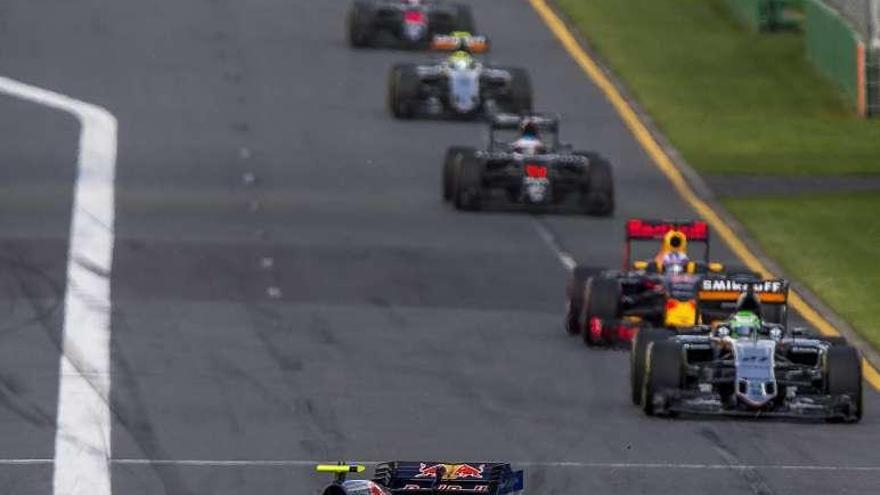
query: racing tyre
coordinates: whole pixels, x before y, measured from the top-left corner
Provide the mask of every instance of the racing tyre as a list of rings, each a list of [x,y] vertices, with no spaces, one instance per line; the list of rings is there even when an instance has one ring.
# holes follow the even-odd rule
[[[588,171],[584,176],[582,188],[582,205],[585,213],[598,216],[608,216],[613,213],[615,205],[615,199],[613,177],[611,166],[606,159],[595,153],[575,152],[576,155],[585,156],[590,160]]]
[[[369,4],[362,2],[355,2],[348,14],[347,19],[348,36],[349,42],[352,47],[361,48],[369,46],[370,42],[371,18],[371,13]]]
[[[470,33],[475,33],[475,25],[471,9],[469,5],[459,4],[455,7],[457,12],[454,31],[462,31]]]
[[[827,393],[833,397],[848,395],[853,399],[856,411],[844,422],[856,422],[861,419],[863,410],[863,398],[861,364],[861,358],[856,348],[846,345],[841,345],[829,348],[825,358],[826,385]]]
[[[482,189],[482,178],[483,166],[482,162],[473,155],[466,155],[462,154],[455,165],[453,178],[454,184],[453,201],[456,209],[474,211],[481,209]]]
[[[848,345],[847,340],[842,336],[829,336],[827,337],[820,337],[825,341],[834,347],[839,346],[844,346]]]
[[[656,409],[654,399],[656,393],[667,390],[680,388],[682,379],[682,355],[680,343],[672,340],[663,340],[650,343],[647,349],[647,357],[642,390],[641,404],[644,411],[647,415],[652,416],[661,412]]]
[[[389,75],[388,90],[388,104],[390,112],[397,118],[406,119],[411,118],[414,114],[414,107],[416,104],[418,95],[419,81],[415,65],[411,64],[397,64],[392,67]]]
[[[594,317],[600,319],[604,323],[616,321],[618,316],[619,302],[621,298],[621,288],[617,279],[611,278],[594,278],[590,278],[587,299],[586,321],[588,325]],[[603,344],[602,340],[596,340],[587,327],[583,333],[584,343],[588,346],[593,346]]]
[[[787,304],[767,304],[762,307],[761,315],[763,319],[771,323],[777,323],[775,324],[785,325],[787,321]]]
[[[533,108],[532,99],[532,87],[529,74],[525,69],[519,68],[508,68],[511,75],[510,89],[509,98],[506,110],[511,113],[518,114],[524,114],[531,113]]]
[[[587,267],[579,266],[575,266],[572,277],[567,288],[567,312],[565,322],[565,327],[568,335],[577,335],[583,330],[584,294],[589,277],[593,270]]]
[[[673,336],[674,332],[668,329],[662,328],[643,327],[638,331],[632,343],[630,358],[631,401],[637,406],[641,405],[643,382],[646,370],[646,366],[647,350],[651,343],[666,340]]]
[[[442,193],[444,201],[449,201],[453,198],[454,192],[454,168],[460,156],[468,155],[470,156],[474,155],[474,148],[458,146],[453,146],[447,149],[443,167],[443,178]]]

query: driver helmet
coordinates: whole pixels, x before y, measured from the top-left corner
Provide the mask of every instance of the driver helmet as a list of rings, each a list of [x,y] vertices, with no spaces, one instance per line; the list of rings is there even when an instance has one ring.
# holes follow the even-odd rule
[[[762,325],[761,321],[757,314],[751,311],[739,311],[730,319],[729,326],[732,337],[739,338],[748,337],[758,332]]]
[[[513,142],[513,152],[529,155],[533,155],[541,153],[545,150],[544,144],[540,138],[538,127],[535,123],[529,120],[524,120],[520,126],[520,138]]]
[[[466,50],[457,50],[448,57],[447,62],[449,66],[455,69],[460,70],[468,69],[473,67],[475,62],[472,56]]]

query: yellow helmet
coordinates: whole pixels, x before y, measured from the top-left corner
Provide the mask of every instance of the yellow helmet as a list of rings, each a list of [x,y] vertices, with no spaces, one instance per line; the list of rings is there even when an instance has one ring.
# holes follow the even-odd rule
[[[665,252],[672,252],[686,254],[687,250],[687,238],[683,232],[674,229],[667,232],[664,236],[662,250]]]

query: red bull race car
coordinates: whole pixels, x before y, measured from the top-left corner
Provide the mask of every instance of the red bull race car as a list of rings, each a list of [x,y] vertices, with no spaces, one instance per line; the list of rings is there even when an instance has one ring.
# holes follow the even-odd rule
[[[347,18],[348,38],[351,46],[359,48],[366,47],[382,47],[420,49],[425,49],[429,47],[434,36],[440,34],[447,34],[458,31],[474,32],[474,24],[470,7],[464,4],[445,2],[438,0],[355,0],[350,10]]]
[[[361,473],[367,469],[363,466],[340,463],[319,465],[315,468],[319,472],[335,474],[335,480],[323,490],[322,495],[367,495],[424,494],[442,494],[449,493],[498,495],[520,493],[523,489],[523,471],[514,471],[508,463],[482,462],[453,463],[430,461],[393,461],[376,465],[372,479],[347,480],[347,475],[351,473]]]
[[[708,225],[703,220],[675,221],[631,219],[626,223],[623,270],[606,270],[585,266],[576,266],[566,289],[567,305],[565,327],[569,335],[581,335],[588,346],[620,345],[628,347],[638,331],[645,326],[675,329],[686,329],[727,316],[730,311],[720,302],[698,304],[698,288],[703,280],[724,276],[743,281],[760,279],[760,275],[745,269],[726,267],[720,263],[710,261],[710,238]],[[660,242],[661,247],[652,259],[633,260],[633,243],[638,241]],[[692,260],[688,254],[688,245],[702,245],[702,260]],[[784,315],[778,314],[771,317],[772,322],[780,320]]]

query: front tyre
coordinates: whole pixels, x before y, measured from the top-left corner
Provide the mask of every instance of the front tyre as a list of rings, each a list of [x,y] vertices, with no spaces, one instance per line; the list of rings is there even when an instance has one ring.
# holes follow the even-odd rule
[[[364,2],[357,1],[353,5],[346,18],[349,44],[353,47],[358,48],[368,47],[370,44],[371,32],[371,12],[370,5]]]
[[[657,409],[657,394],[669,390],[675,390],[681,388],[683,359],[681,347],[679,343],[673,340],[663,340],[650,343],[647,350],[647,359],[642,390],[641,405],[646,415],[651,416],[659,414],[664,411]]]
[[[847,418],[843,419],[844,422],[857,422],[861,419],[863,412],[863,398],[861,357],[856,349],[848,345],[839,345],[828,348],[825,358],[825,376],[827,393],[833,397],[850,396],[854,410],[850,410]]]
[[[390,111],[394,117],[401,119],[408,119],[413,117],[417,103],[419,81],[416,66],[412,64],[395,64],[389,73],[387,103]]]
[[[630,355],[630,369],[631,399],[634,405],[638,406],[641,405],[643,382],[646,370],[647,350],[651,343],[666,340],[673,336],[674,332],[670,330],[662,328],[643,327],[639,329],[632,343],[632,347]]]
[[[581,205],[586,214],[598,216],[609,216],[613,214],[615,206],[615,195],[612,169],[610,163],[604,158],[596,153],[576,152],[575,154],[589,159],[588,168],[582,179],[581,194]]]
[[[459,161],[461,156],[474,154],[473,148],[461,146],[453,146],[447,149],[444,161],[442,175],[442,196],[444,201],[449,201],[454,197],[455,177],[455,170],[456,162]]]

